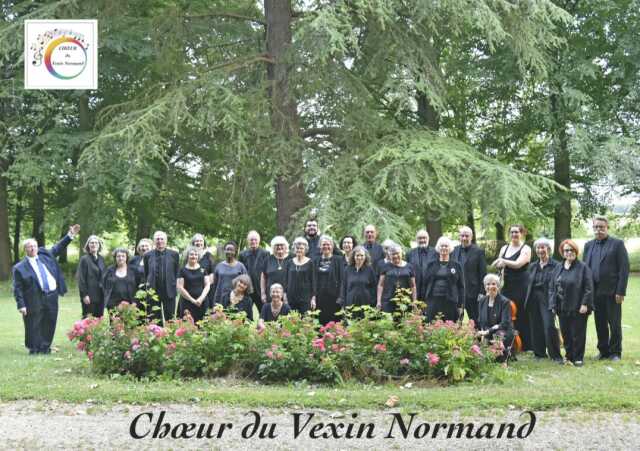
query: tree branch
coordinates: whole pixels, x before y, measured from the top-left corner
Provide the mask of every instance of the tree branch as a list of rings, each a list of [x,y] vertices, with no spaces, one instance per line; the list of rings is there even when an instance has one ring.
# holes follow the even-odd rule
[[[304,130],[300,133],[302,138],[306,138],[318,135],[333,135],[340,129],[336,127],[319,127],[317,128],[312,128]]]
[[[241,14],[229,12],[214,12],[214,13],[199,15],[188,15],[182,16],[186,19],[207,18],[225,18],[241,20],[247,21],[259,24],[266,27],[266,21],[262,19]]]

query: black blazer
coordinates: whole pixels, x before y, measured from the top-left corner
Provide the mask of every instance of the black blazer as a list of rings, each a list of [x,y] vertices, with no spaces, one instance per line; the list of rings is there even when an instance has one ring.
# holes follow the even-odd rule
[[[242,312],[246,312],[246,317],[249,321],[253,321],[253,302],[249,295],[245,295],[242,300],[235,305],[236,306],[231,306],[230,297],[231,291],[222,296],[221,303],[225,309],[229,309],[231,311]]]
[[[499,330],[505,331],[509,331],[513,329],[513,325],[511,317],[511,309],[510,300],[498,293],[494,302],[494,306],[500,325]],[[488,303],[489,297],[485,295],[479,299],[478,318],[478,330],[486,330],[493,326],[489,325],[488,316]]]
[[[118,306],[110,303],[112,292],[116,278],[116,268],[114,264],[106,270],[102,279],[102,286],[105,302],[105,306],[110,308]],[[125,278],[127,283],[128,297],[126,299],[132,303],[137,303],[135,296],[137,289],[136,273],[131,266],[127,266],[127,274]]]
[[[608,296],[612,296],[616,294],[625,296],[629,275],[629,260],[627,251],[622,240],[609,236],[602,245],[601,258],[599,269],[599,281],[595,287],[597,295]],[[596,240],[591,240],[585,244],[583,260],[591,270],[593,267],[592,259],[594,246],[597,246]]]
[[[448,270],[448,290],[447,301],[455,303],[458,308],[462,308],[465,303],[465,295],[464,274],[461,266],[457,261],[450,259],[447,266]],[[424,301],[427,302],[431,295],[435,280],[435,276],[440,266],[439,259],[430,262],[423,274],[422,278],[423,284],[422,297],[418,297]]]
[[[484,289],[483,280],[487,273],[486,259],[484,250],[472,243],[466,252],[467,256],[463,268],[466,298],[477,301],[480,294],[484,294]],[[455,247],[450,257],[462,265],[461,259],[462,253],[462,246],[460,245]]]
[[[78,274],[78,286],[81,300],[88,295],[92,304],[100,304],[103,300],[103,296],[101,284],[103,274],[105,273],[106,267],[103,256],[98,255],[97,262],[94,262],[92,255],[85,254],[79,259]]]
[[[165,267],[161,269],[164,271],[165,279],[165,287],[167,295],[171,298],[175,298],[177,294],[176,282],[180,268],[179,254],[175,251],[167,248],[165,251],[166,253],[164,261],[165,263]],[[159,256],[159,251],[154,249],[146,253],[143,258],[144,263],[145,279],[150,288],[154,288],[157,292],[156,281],[156,268],[158,264]]]
[[[524,304],[525,310],[526,312],[526,307],[533,288],[535,277],[540,269],[539,262],[537,260],[529,264],[528,271],[528,280],[526,294]],[[544,300],[548,308],[548,295],[551,279],[552,281],[552,274],[555,269],[560,263],[552,258],[550,258],[546,266],[545,265],[546,275],[544,281],[545,286],[543,289],[545,293]],[[547,266],[550,269],[546,270]]]
[[[131,258],[128,263],[129,268],[133,271],[136,277],[136,284],[139,288],[140,285],[145,283],[144,266],[140,264],[141,260],[143,263],[143,256],[137,255]]]
[[[591,271],[583,262],[576,260],[572,265],[569,270],[563,270],[564,263],[558,264],[551,276],[551,281],[549,287],[549,308],[564,316],[569,316],[577,313],[581,305],[587,305],[589,314],[593,309],[593,283]]]

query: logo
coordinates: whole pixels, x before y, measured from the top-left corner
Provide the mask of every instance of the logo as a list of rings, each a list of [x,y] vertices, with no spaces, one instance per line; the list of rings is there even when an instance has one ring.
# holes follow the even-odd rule
[[[97,89],[97,20],[26,20],[25,25],[25,89]]]

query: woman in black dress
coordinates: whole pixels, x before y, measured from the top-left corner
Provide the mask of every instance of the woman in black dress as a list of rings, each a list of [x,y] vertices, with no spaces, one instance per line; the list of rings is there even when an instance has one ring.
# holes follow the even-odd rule
[[[84,249],[85,253],[80,259],[78,269],[78,285],[80,296],[82,312],[82,319],[90,315],[94,317],[102,317],[104,312],[104,304],[103,293],[101,287],[101,281],[106,268],[104,260],[100,253],[102,249],[102,243],[99,237],[92,235],[87,239]]]
[[[329,237],[324,235],[319,238],[319,245],[321,253],[314,262],[314,267],[316,283],[316,307],[320,310],[319,321],[323,326],[329,322],[338,320],[336,313],[339,311],[342,300],[340,299],[342,282],[344,271],[344,257],[333,254],[333,240]]]
[[[215,259],[207,247],[206,240],[202,234],[196,233],[191,240],[191,246],[195,247],[198,251],[199,255],[199,263],[201,267],[205,270],[206,274],[213,274],[216,264]]]
[[[402,248],[395,243],[388,246],[388,253],[390,258],[389,262],[380,267],[381,269],[377,291],[377,308],[389,313],[393,313],[397,310],[397,306],[393,299],[398,289],[411,289],[411,296],[413,301],[417,300],[416,275],[412,265],[405,261],[402,256]]]
[[[294,240],[293,244],[295,252],[295,256],[287,261],[287,279],[286,288],[287,302],[292,310],[297,311],[301,314],[305,313],[310,309],[315,309],[316,305],[315,291],[316,289],[314,265],[312,260],[306,256],[308,249],[308,242],[304,237],[299,237]]]
[[[233,241],[229,241],[224,245],[225,261],[221,262],[216,266],[212,276],[212,284],[211,289],[213,292],[213,302],[212,307],[218,304],[222,304],[222,298],[232,290],[232,281],[238,276],[242,274],[247,274],[247,270],[243,264],[237,260],[237,244]]]
[[[113,253],[114,265],[110,266],[105,272],[102,279],[102,286],[106,307],[111,315],[115,314],[116,309],[121,302],[126,302],[134,304],[140,308],[140,304],[135,297],[137,286],[136,274],[133,268],[129,264],[129,254],[127,250],[123,248],[116,248]]]
[[[479,299],[478,303],[478,336],[486,340],[490,341],[495,337],[501,337],[504,348],[503,355],[497,361],[505,361],[514,340],[514,333],[511,315],[511,301],[499,293],[500,278],[494,274],[487,274],[484,278],[483,282],[486,294]]]
[[[351,260],[349,264],[346,268],[342,285],[342,295],[341,297],[344,301],[344,307],[353,306],[368,306],[375,307],[376,303],[376,297],[377,277],[375,272],[371,265],[370,257],[364,246],[356,246],[351,255]]]
[[[199,253],[198,249],[194,247],[190,247],[187,251],[187,265],[180,269],[176,283],[177,289],[180,294],[180,298],[178,306],[178,316],[182,319],[187,311],[196,323],[203,319],[207,306],[206,300],[210,287],[210,282],[209,278],[199,263]]]
[[[511,240],[508,245],[504,245],[499,253],[500,257],[493,262],[493,266],[503,271],[503,282],[502,295],[514,302],[517,309],[514,327],[518,331],[522,341],[522,346],[524,351],[533,350],[530,335],[530,328],[524,305],[528,283],[528,266],[531,260],[532,254],[531,248],[524,243],[525,233],[525,227],[519,224],[514,224],[509,227]]]
[[[287,301],[286,295],[287,273],[289,254],[289,245],[287,240],[282,236],[277,236],[272,239],[270,244],[272,253],[264,260],[261,277],[261,298],[263,305],[270,302],[269,290],[272,285],[278,283],[284,288],[285,293],[284,301]]]
[[[225,309],[234,312],[245,312],[248,320],[253,322],[253,304],[250,295],[253,291],[251,279],[248,274],[242,274],[232,280],[232,290],[223,296],[222,300],[222,304]]]
[[[582,262],[577,260],[579,249],[576,243],[571,240],[564,240],[559,247],[564,259],[563,263],[556,266],[551,276],[551,281],[549,291],[549,308],[558,316],[565,349],[565,356],[568,361],[572,362],[574,366],[583,366],[588,318],[594,307],[593,292],[593,281],[591,269]]]
[[[351,261],[351,256],[354,249],[357,245],[357,241],[355,237],[351,235],[345,235],[340,241],[339,247],[344,257],[345,265],[349,265]]]
[[[424,271],[423,278],[421,299],[427,303],[426,316],[426,321],[431,322],[439,315],[443,321],[456,321],[462,315],[465,299],[465,291],[463,269],[460,263],[450,258],[450,253],[453,247],[449,238],[443,236],[439,238],[435,247],[439,255],[438,260],[431,260]]]
[[[149,251],[153,248],[153,241],[147,238],[142,238],[139,242],[136,248],[136,255],[129,261],[129,265],[134,272],[136,277],[136,283],[137,287],[145,283],[144,268],[144,261],[143,257],[145,253]]]
[[[267,322],[276,321],[281,316],[285,316],[289,314],[291,310],[288,304],[284,302],[284,290],[282,285],[277,283],[272,285],[271,286],[269,292],[270,302],[263,305],[260,314],[260,319],[258,325],[259,329],[264,328],[264,323]]]

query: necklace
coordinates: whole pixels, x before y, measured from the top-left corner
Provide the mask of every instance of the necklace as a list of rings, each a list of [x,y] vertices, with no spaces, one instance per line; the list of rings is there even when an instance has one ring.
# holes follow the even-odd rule
[[[280,260],[277,256],[273,256],[275,257],[278,264],[278,270],[282,270],[282,264],[286,257],[281,259]]]

